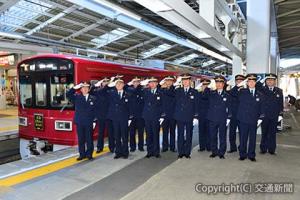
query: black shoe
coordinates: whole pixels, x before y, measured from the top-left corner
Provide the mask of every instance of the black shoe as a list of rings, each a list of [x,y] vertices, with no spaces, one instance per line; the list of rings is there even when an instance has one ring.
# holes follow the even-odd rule
[[[176,152],[176,150],[174,149],[169,150],[172,152]]]
[[[114,149],[110,149],[110,153],[114,153]]]
[[[198,149],[198,152],[202,152],[206,150],[204,149]]]
[[[120,155],[116,155],[115,154],[114,159],[118,159],[122,157]]]
[[[139,150],[139,151],[144,152],[144,149],[142,148],[140,149]]]
[[[158,158],[161,158],[161,155],[159,154],[154,157]]]
[[[91,156],[86,158],[88,158],[88,160],[93,161],[95,159]]]
[[[225,159],[224,155],[220,155],[219,158],[221,159]]]
[[[128,155],[124,155],[123,157],[124,159],[128,159]]]
[[[269,154],[273,155],[277,155],[276,154],[275,152],[269,152]]]
[[[130,152],[135,152],[137,150],[135,149],[130,149]]]
[[[84,157],[79,157],[75,160],[80,161],[86,158]]]
[[[97,149],[96,153],[98,154],[102,152],[104,150],[102,149]]]
[[[148,153],[145,157],[145,158],[149,158],[153,156],[149,154]]]
[[[242,161],[243,161],[247,158],[240,157],[239,160]]]
[[[163,149],[162,152],[167,152],[169,150],[167,149]]]
[[[192,157],[189,155],[185,155],[186,158],[189,159]]]
[[[178,158],[183,158],[183,155],[178,155]]]
[[[254,158],[249,158],[250,161],[255,162],[256,162],[256,159]]]
[[[266,152],[264,151],[260,151],[260,154],[266,154]]]
[[[226,152],[229,153],[237,152],[237,150],[231,150],[229,151]]]
[[[211,154],[209,157],[213,158],[217,156],[216,154]]]

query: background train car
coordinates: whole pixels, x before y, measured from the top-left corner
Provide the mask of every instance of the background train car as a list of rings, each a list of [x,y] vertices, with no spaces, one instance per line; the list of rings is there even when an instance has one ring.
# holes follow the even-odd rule
[[[63,55],[50,54],[35,56],[27,59],[20,62],[18,66],[19,92],[19,125],[20,151],[22,158],[34,155],[49,151],[53,151],[77,144],[76,128],[72,121],[74,113],[74,107],[66,97],[66,92],[69,88],[83,80],[95,81],[107,76],[115,76],[122,73],[126,82],[130,81],[135,76],[146,77],[155,76],[161,79],[165,76],[170,75],[178,75],[178,73],[159,69],[133,66],[83,58]],[[94,137],[97,138],[97,126],[94,130]]]

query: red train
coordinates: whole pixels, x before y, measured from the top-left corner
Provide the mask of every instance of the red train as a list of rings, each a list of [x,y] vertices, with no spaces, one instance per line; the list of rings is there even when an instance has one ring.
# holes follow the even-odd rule
[[[66,92],[72,84],[76,84],[83,80],[99,80],[106,76],[110,77],[119,74],[124,75],[124,80],[129,81],[135,76],[146,77],[155,76],[161,79],[165,76],[170,75],[178,75],[178,72],[174,72],[165,70],[127,65],[110,62],[57,54],[48,54],[35,56],[21,61],[18,65],[19,93],[19,131],[21,156],[24,157],[49,151],[54,151],[68,146],[72,146],[77,144],[76,130],[75,126],[72,122],[74,111],[73,106],[66,97]],[[95,127],[95,132],[94,136],[97,137],[97,127]]]

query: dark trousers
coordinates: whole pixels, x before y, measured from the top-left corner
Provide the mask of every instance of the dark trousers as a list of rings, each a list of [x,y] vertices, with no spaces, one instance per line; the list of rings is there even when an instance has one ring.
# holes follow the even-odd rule
[[[163,124],[162,122],[163,136],[163,140],[162,149],[164,150],[168,150],[170,146],[170,150],[175,151],[175,134],[176,124],[176,120],[172,119],[164,119]]]
[[[240,140],[239,153],[241,158],[255,158],[256,139],[257,129],[257,124],[249,124],[241,122],[239,122],[240,134],[241,142]]]
[[[108,129],[107,128],[108,132],[108,144],[110,151],[110,152],[114,152],[115,150],[116,142],[114,134],[113,125],[113,124],[112,120],[107,119],[106,121]]]
[[[217,155],[222,156],[225,154],[227,145],[226,144],[226,131],[227,133],[226,121],[222,122],[216,122],[210,121],[209,124],[209,128],[210,140],[211,150],[213,154]],[[218,144],[219,142],[219,146]]]
[[[93,149],[94,151],[93,136],[93,125],[92,123],[88,125],[86,125],[76,124],[78,140],[78,146],[80,157],[92,157]]]
[[[211,150],[210,145],[210,138],[208,126],[209,126],[209,121],[207,119],[203,118],[199,118],[198,120],[199,120],[198,128],[199,132],[199,149],[201,150],[205,150],[209,151]]]
[[[150,155],[154,156],[159,155],[160,151],[159,133],[160,127],[159,121],[158,119],[156,120],[145,120],[146,136],[147,150],[147,154]]]
[[[134,118],[131,123],[129,128],[130,130],[130,148],[131,150],[135,150],[136,148],[136,131],[138,134],[138,148],[139,150],[143,150],[144,146],[144,131],[145,123],[143,119],[141,118]]]
[[[113,127],[115,142],[115,151],[116,155],[121,156],[128,156],[129,152],[128,151],[128,120],[113,120]]]
[[[177,121],[177,127],[178,135],[177,142],[178,154],[181,156],[185,155],[189,156],[191,153],[192,146],[193,130],[193,121]]]
[[[229,132],[229,136],[230,150],[232,151],[236,151],[237,149],[236,141],[237,129],[239,129],[238,124],[238,120],[236,119],[231,119],[230,124]],[[240,142],[240,137],[239,140]],[[240,136],[240,133],[239,134]]]
[[[97,143],[97,149],[102,151],[104,147],[104,135],[106,129],[109,137],[110,134],[111,135],[113,135],[113,129],[112,125],[108,120],[104,119],[98,119],[98,125],[99,129]],[[113,144],[113,148],[114,150],[114,146]]]
[[[266,152],[275,153],[276,147],[276,141],[277,123],[277,119],[264,119],[261,125],[262,130],[262,134],[261,139],[260,148],[262,152]]]

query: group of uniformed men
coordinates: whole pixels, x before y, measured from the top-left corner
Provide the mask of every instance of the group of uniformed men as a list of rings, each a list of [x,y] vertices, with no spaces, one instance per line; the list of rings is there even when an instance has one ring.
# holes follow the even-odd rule
[[[283,97],[282,90],[275,86],[277,77],[275,74],[266,74],[264,81],[257,81],[257,76],[253,74],[235,76],[235,86],[229,90],[226,90],[226,79],[222,76],[214,77],[215,89],[211,87],[212,81],[208,79],[202,79],[197,87],[192,88],[192,77],[188,74],[182,74],[176,82],[175,77],[167,76],[159,83],[155,76],[145,80],[136,77],[126,84],[121,76],[110,78],[105,78],[90,87],[90,83],[82,82],[68,91],[67,96],[75,104],[75,115],[74,120],[77,130],[79,150],[79,156],[76,160],[81,160],[85,158],[92,160],[94,147],[93,142],[93,122],[96,117],[99,127],[97,153],[102,152],[104,147],[104,134],[106,129],[108,133],[108,144],[110,152],[115,153],[114,159],[128,158],[129,152],[128,141],[131,153],[135,151],[137,146],[139,151],[144,151],[144,128],[146,132],[146,141],[147,151],[146,158],[155,157],[160,159],[160,126],[163,131],[162,152],[171,151],[176,153],[175,136],[177,126],[177,146],[178,158],[190,158],[192,146],[193,130],[196,121],[198,121],[199,133],[199,151],[211,151],[211,159],[218,156],[221,160],[225,158],[227,139],[227,129],[229,125],[229,135],[230,149],[228,153],[239,151],[240,160],[248,159],[256,162],[255,154],[257,128],[261,121],[262,133],[260,148],[260,154],[275,154],[277,125],[279,116],[282,116],[283,108]],[[239,146],[237,147],[236,142],[237,128],[239,135]],[[174,84],[180,81],[180,86],[176,88]],[[136,131],[138,135],[138,146],[136,142]]]

